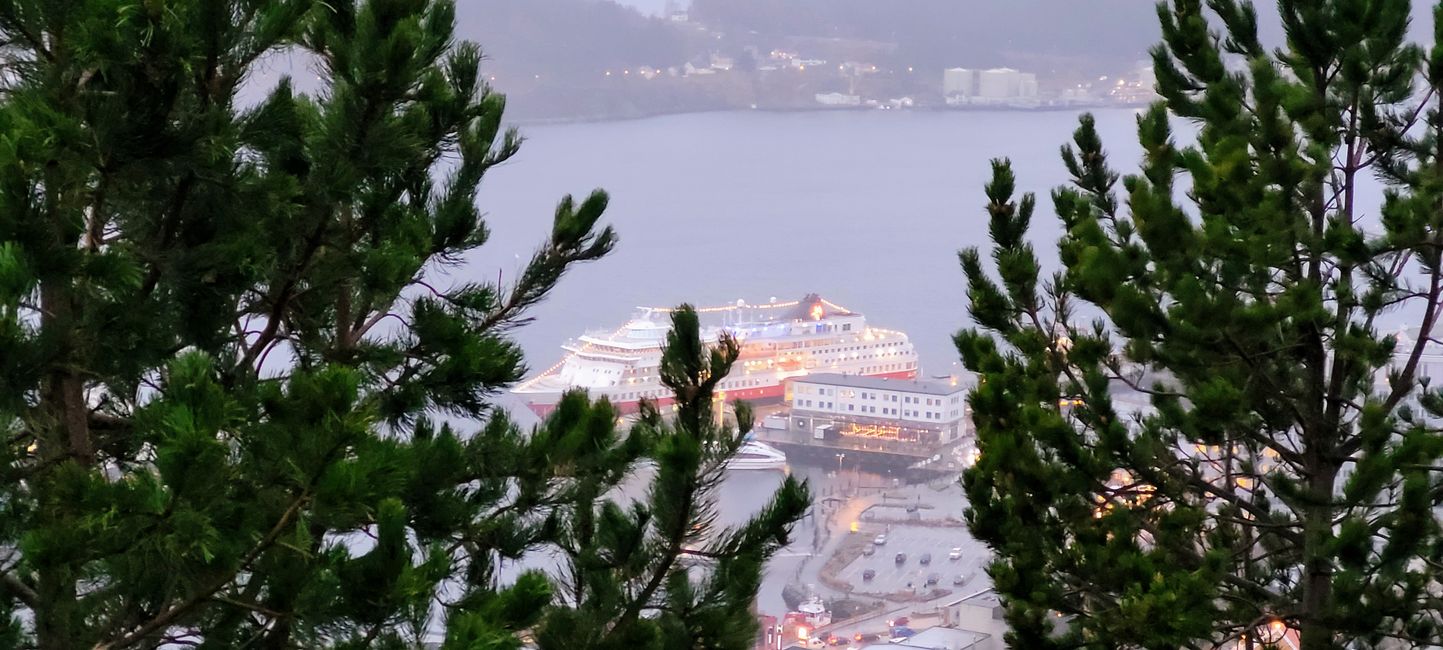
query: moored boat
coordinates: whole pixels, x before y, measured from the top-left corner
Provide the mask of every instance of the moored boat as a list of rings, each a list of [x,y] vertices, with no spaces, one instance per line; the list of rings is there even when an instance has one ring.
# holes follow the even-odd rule
[[[740,358],[718,388],[721,399],[765,403],[783,400],[788,380],[821,372],[904,379],[916,378],[918,370],[916,351],[905,333],[871,326],[863,315],[811,294],[798,301],[749,304],[740,300],[732,305],[697,309],[704,322],[703,340],[714,341],[723,333],[732,334],[741,346]],[[511,391],[539,415],[546,416],[568,389],[583,388],[594,398],[606,397],[624,413],[633,413],[645,398],[664,406],[672,402],[669,390],[661,384],[658,370],[671,308],[641,308],[639,316],[612,332],[591,332],[562,346],[567,355],[550,369],[522,382]]]

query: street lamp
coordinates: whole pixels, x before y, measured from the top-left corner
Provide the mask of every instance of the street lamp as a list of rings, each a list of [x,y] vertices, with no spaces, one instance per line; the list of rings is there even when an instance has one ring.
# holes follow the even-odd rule
[[[1252,622],[1242,636],[1246,650],[1255,650],[1254,640],[1255,638],[1261,641],[1265,647],[1275,645],[1282,641],[1288,632],[1289,626],[1283,619],[1275,615],[1269,614],[1260,617]]]

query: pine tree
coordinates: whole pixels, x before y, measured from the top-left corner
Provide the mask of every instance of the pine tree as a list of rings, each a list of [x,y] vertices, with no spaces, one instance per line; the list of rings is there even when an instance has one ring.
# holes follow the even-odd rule
[[[745,440],[755,418],[746,403],[735,403],[736,429],[721,423],[717,388],[739,356],[738,341],[726,334],[713,346],[702,342],[698,314],[685,304],[672,313],[672,326],[662,353],[660,377],[675,397],[675,417],[665,418],[655,404],[646,402],[626,444],[610,444],[613,471],[625,472],[645,448],[655,471],[645,498],[623,504],[604,496],[607,480],[576,492],[578,499],[565,508],[559,545],[567,561],[559,596],[566,604],[551,609],[535,632],[541,650],[717,649],[746,650],[753,647],[759,631],[753,607],[766,561],[787,544],[791,530],[810,505],[808,487],[787,476],[766,507],[740,527],[718,527],[715,496],[722,483],[726,464]],[[578,397],[563,403],[553,423],[559,428],[587,427],[586,403]]]
[[[1160,102],[1138,118],[1143,157],[1139,173],[1122,178],[1109,165],[1091,118],[1085,118],[1061,156],[1073,182],[1051,194],[1064,233],[1058,245],[1062,269],[1047,281],[1027,236],[1036,201],[1030,193],[1014,199],[1015,179],[1007,161],[997,161],[987,190],[992,263],[974,248],[961,253],[976,328],[957,334],[957,347],[980,381],[970,400],[982,452],[979,463],[965,474],[971,529],[997,553],[989,572],[1005,601],[1013,647],[1212,648],[1271,630],[1293,630],[1302,648],[1437,647],[1443,639],[1443,540],[1436,512],[1443,503],[1443,392],[1428,384],[1420,364],[1443,304],[1443,5],[1434,11],[1435,45],[1427,51],[1406,41],[1410,6],[1406,0],[1282,0],[1277,4],[1288,42],[1276,51],[1259,42],[1255,8],[1235,0],[1176,0],[1158,7],[1165,42],[1152,52]],[[1388,188],[1382,205],[1364,205],[1358,187],[1374,177]],[[1183,119],[1197,127],[1195,144],[1180,146],[1170,127]],[[1145,397],[1144,408],[1130,409],[1117,399],[1125,393]],[[1410,338],[1389,334],[1401,321],[1417,328]]]
[[[0,0],[0,434],[0,644],[51,649],[155,647],[171,643],[218,647],[395,647],[416,645],[425,631],[444,624],[450,648],[517,648],[519,630],[535,624],[551,599],[551,583],[537,571],[499,585],[496,563],[558,538],[558,510],[616,477],[595,454],[612,442],[605,406],[591,409],[592,427],[552,427],[532,436],[488,408],[487,396],[522,377],[521,352],[505,336],[573,265],[606,255],[616,236],[599,222],[608,200],[603,193],[559,203],[548,239],[508,285],[458,281],[449,271],[488,239],[475,196],[487,171],[515,155],[520,139],[500,125],[505,101],[481,82],[479,48],[453,40],[454,5],[446,0],[160,0]],[[306,95],[284,79],[271,88],[257,87],[266,58],[283,51],[315,65],[321,89]],[[263,96],[252,106],[239,99],[247,83]]]

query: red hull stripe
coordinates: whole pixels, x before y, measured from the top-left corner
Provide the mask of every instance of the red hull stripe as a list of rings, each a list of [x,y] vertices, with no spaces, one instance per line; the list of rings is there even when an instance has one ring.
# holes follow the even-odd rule
[[[761,387],[724,391],[727,401],[767,402],[782,399],[785,394],[785,383]],[[917,370],[907,370],[894,372],[868,375],[865,376],[877,378],[910,380],[916,378]],[[634,413],[639,409],[640,399],[612,403],[622,414]],[[527,404],[538,416],[545,417],[555,408],[555,403],[536,403],[532,402]],[[671,397],[655,400],[659,406],[670,406],[674,401]],[[786,380],[791,381],[805,379],[805,376]]]

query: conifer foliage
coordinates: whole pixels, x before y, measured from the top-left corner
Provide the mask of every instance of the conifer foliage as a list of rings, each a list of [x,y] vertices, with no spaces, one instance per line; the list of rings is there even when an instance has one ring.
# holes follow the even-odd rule
[[[992,261],[973,248],[961,254],[975,328],[955,337],[963,360],[980,378],[970,400],[981,446],[981,459],[965,476],[971,529],[998,553],[990,571],[1006,603],[1014,647],[1210,648],[1280,631],[1303,648],[1436,647],[1443,636],[1443,539],[1436,514],[1443,503],[1443,395],[1419,365],[1443,308],[1443,24],[1437,9],[1432,46],[1408,44],[1408,0],[1282,0],[1276,4],[1288,40],[1275,50],[1259,42],[1257,10],[1239,0],[1174,0],[1158,7],[1165,42],[1152,53],[1161,101],[1139,117],[1137,133],[1144,155],[1139,173],[1121,178],[1109,165],[1092,120],[1086,117],[1061,155],[1073,182],[1050,197],[1065,234],[1057,244],[1062,269],[1047,281],[1027,236],[1036,203],[1030,194],[1017,197],[1008,162],[998,160],[987,188]],[[1377,178],[1388,188],[1381,204],[1366,202],[1360,187]],[[1171,128],[1184,119],[1196,129],[1195,144],[1180,145]],[[1124,393],[1140,397],[1141,409],[1117,399]]]
[[[454,4],[444,0],[86,0],[0,0],[0,446],[0,645],[64,649],[203,644],[207,647],[408,647],[443,624],[452,648],[506,648],[552,604],[550,580],[536,571],[500,582],[497,564],[557,538],[559,509],[582,502],[597,481],[614,481],[610,407],[586,405],[586,427],[559,419],[533,436],[488,409],[487,395],[521,378],[520,350],[504,336],[574,265],[606,255],[616,238],[600,221],[608,199],[601,192],[557,206],[547,239],[508,285],[459,282],[445,273],[488,239],[475,199],[487,171],[515,155],[520,138],[501,126],[504,101],[481,81],[479,48],[453,40]],[[264,60],[282,49],[313,63],[321,85],[303,94],[287,80],[262,88]],[[437,417],[485,423],[480,431],[458,431]]]
[[[627,444],[609,446],[621,457],[618,468],[638,458],[626,450],[647,448],[654,474],[643,498],[616,501],[596,491],[605,481],[575,492],[578,498],[563,509],[563,532],[557,545],[565,559],[558,597],[568,605],[551,609],[535,634],[541,650],[591,649],[595,650],[684,649],[748,650],[754,647],[759,631],[753,607],[766,561],[788,543],[791,529],[811,505],[808,487],[790,477],[784,479],[767,505],[739,526],[720,526],[716,501],[728,460],[734,456],[752,428],[753,413],[745,403],[735,403],[736,428],[725,425],[717,388],[739,356],[739,343],[728,334],[712,345],[702,341],[698,315],[689,305],[672,312],[672,327],[662,353],[661,379],[674,395],[675,417],[664,418],[655,404],[646,403]],[[573,399],[569,410],[585,404]]]

